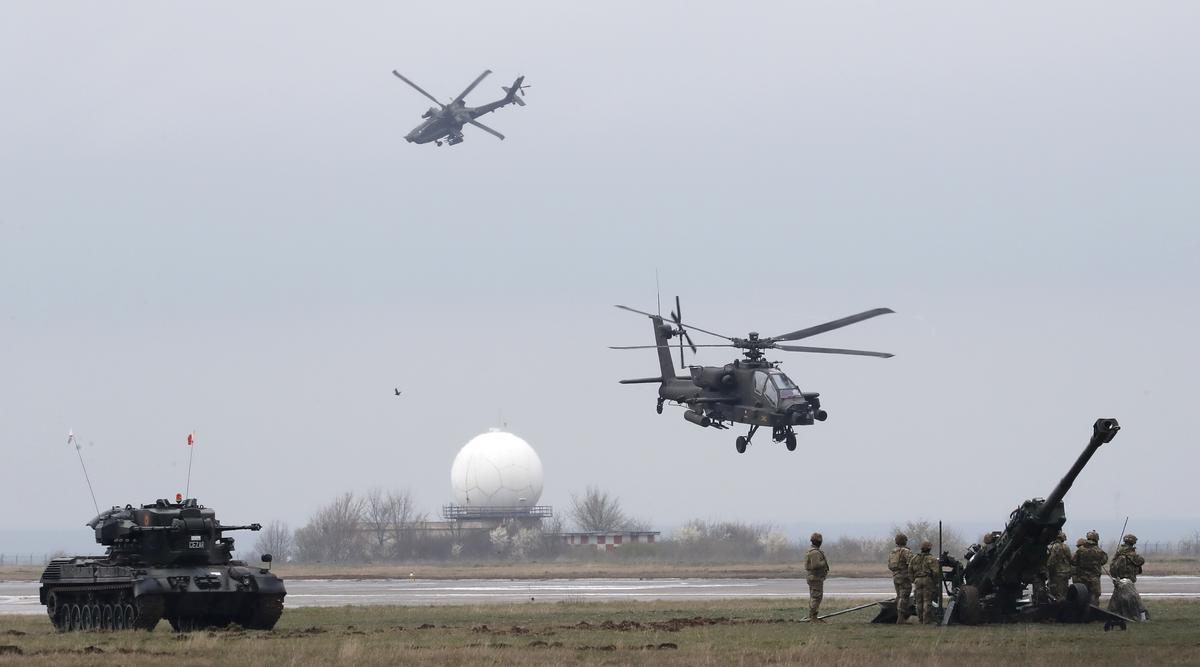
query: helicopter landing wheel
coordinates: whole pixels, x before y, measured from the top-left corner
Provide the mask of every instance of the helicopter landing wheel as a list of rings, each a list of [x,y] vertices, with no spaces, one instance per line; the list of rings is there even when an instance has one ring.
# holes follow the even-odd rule
[[[786,436],[785,441],[785,445],[788,451],[795,451],[797,444],[797,438],[794,432],[789,431]]]
[[[749,440],[744,436],[738,436],[735,441],[735,446],[738,453],[741,454],[745,453]]]

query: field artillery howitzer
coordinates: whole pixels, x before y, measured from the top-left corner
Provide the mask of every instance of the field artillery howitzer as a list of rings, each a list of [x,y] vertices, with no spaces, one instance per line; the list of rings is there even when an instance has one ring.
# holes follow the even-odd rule
[[[1056,538],[1066,520],[1063,499],[1081,471],[1101,445],[1110,442],[1120,428],[1116,419],[1097,419],[1090,441],[1068,472],[1045,499],[1035,498],[1024,502],[1012,512],[1003,531],[968,550],[964,563],[943,552],[939,558],[949,601],[942,614],[941,624],[1055,620],[1062,622],[1085,622],[1091,620],[1122,621],[1126,620],[1091,604],[1091,595],[1086,587],[1078,583],[1071,584],[1062,598],[1054,598],[1045,584],[1044,571],[1048,547]],[[1026,589],[1031,586],[1033,592],[1026,597]]]
[[[39,597],[55,627],[63,631],[105,629],[153,629],[164,617],[176,631],[236,624],[249,629],[272,629],[281,615],[286,592],[283,581],[269,571],[271,556],[264,553],[262,566],[252,566],[233,558],[234,539],[223,533],[240,530],[259,531],[260,524],[222,526],[212,509],[199,505],[195,499],[178,499],[173,503],[163,499],[137,507],[128,505],[103,511],[86,524],[94,530],[96,542],[108,548],[105,556],[78,556],[53,559],[42,574]]]
[[[1072,584],[1063,598],[1057,599],[1051,596],[1044,577],[1047,549],[1067,519],[1062,500],[1100,445],[1110,442],[1121,428],[1116,419],[1098,419],[1092,427],[1092,438],[1071,467],[1046,498],[1027,500],[1011,513],[1003,531],[991,533],[982,544],[971,545],[964,557],[965,564],[944,550],[938,560],[942,573],[942,587],[948,597],[935,600],[934,614],[942,624],[961,623],[967,625],[992,622],[1055,620],[1066,622],[1083,622],[1094,619],[1110,621],[1121,625],[1128,620],[1093,605],[1087,587],[1081,584]],[[872,623],[893,623],[896,619],[895,599],[879,603],[880,609]],[[1032,585],[1032,594],[1026,598],[1025,590]],[[940,599],[949,599],[943,607]]]

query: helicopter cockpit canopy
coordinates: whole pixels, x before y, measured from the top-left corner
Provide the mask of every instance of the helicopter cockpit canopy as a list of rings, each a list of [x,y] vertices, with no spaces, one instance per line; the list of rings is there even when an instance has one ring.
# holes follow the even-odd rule
[[[802,399],[803,395],[799,388],[781,371],[775,370],[768,371],[756,371],[754,375],[754,386],[755,394],[763,399],[765,403],[773,407],[779,407],[782,402],[794,399]]]

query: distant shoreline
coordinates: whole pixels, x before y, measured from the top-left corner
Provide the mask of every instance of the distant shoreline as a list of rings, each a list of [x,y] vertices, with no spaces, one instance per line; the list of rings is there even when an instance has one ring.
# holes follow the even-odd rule
[[[426,562],[371,564],[298,564],[278,565],[272,570],[281,577],[300,579],[403,579],[411,577],[417,579],[518,579],[523,580],[609,578],[654,579],[673,578],[804,578],[802,563],[674,563],[603,561],[557,561],[520,563],[468,563]],[[1151,576],[1200,576],[1200,558],[1174,558],[1147,562],[1143,574]],[[829,576],[856,578],[891,576],[884,563],[839,563],[834,561]],[[0,565],[0,580],[27,581],[38,580],[45,566],[39,565]]]

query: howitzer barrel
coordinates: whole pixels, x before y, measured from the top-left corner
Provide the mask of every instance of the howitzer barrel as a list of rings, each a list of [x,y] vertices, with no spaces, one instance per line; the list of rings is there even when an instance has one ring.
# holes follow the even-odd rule
[[[1110,442],[1115,436],[1120,427],[1116,419],[1112,418],[1101,418],[1096,421],[1093,427],[1093,435],[1087,446],[1064,477],[1060,481],[1046,499],[1039,513],[1039,520],[1046,520],[1065,496],[1082,470],[1101,445]]]

